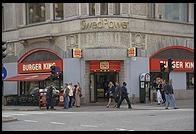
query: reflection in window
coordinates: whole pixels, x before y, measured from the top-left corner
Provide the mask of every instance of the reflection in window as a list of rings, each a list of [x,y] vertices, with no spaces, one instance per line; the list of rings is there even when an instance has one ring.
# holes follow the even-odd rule
[[[175,21],[186,22],[188,21],[188,4],[186,3],[164,3],[163,6],[163,19],[171,21]]]
[[[194,73],[187,73],[186,77],[187,83],[187,89],[194,89]]]
[[[114,12],[115,10],[114,15],[120,15],[120,3],[114,3]]]
[[[63,18],[63,3],[55,3],[54,6],[54,19],[57,20],[62,20]]]
[[[89,6],[89,15],[91,16],[95,16],[95,3],[90,3]]]
[[[100,11],[101,15],[108,15],[108,3],[100,3]]]
[[[45,4],[43,3],[28,3],[26,4],[27,14],[27,24],[42,22],[46,21],[45,20]]]

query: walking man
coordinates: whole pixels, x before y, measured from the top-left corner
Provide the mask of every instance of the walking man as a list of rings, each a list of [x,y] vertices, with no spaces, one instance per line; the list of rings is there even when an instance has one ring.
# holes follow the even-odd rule
[[[65,86],[63,94],[64,94],[64,109],[68,109],[69,107],[69,90],[68,85],[69,84],[65,83]]]
[[[72,86],[72,82],[70,82],[68,86],[69,90],[69,108],[72,108],[72,103],[73,95],[73,91],[74,87]]]
[[[120,92],[120,98],[117,105],[117,108],[120,108],[120,106],[123,100],[126,99],[128,106],[128,108],[132,109],[130,101],[128,97],[128,95],[126,85],[127,85],[126,82],[123,82],[123,85]]]
[[[50,86],[47,90],[46,96],[47,100],[47,111],[49,108],[50,105],[50,109],[56,110],[54,108],[54,101],[53,103],[54,100],[53,95],[54,85],[51,81]]]
[[[120,92],[121,88],[118,82],[115,82],[115,87],[116,85],[114,95],[115,104],[116,103],[114,107],[117,107],[117,104],[120,98]]]
[[[172,79],[170,79],[169,82],[169,84],[167,84],[164,86],[165,96],[166,101],[165,108],[166,109],[168,109],[168,105],[169,99],[170,99],[173,105],[174,110],[175,109],[179,109],[176,107],[176,104],[174,94],[172,83]]]

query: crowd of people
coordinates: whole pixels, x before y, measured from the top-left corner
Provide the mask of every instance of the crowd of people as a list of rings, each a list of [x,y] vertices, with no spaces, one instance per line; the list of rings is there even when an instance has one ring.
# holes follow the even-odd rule
[[[108,104],[106,106],[108,109],[110,106],[112,101],[113,102],[115,103],[114,107],[119,108],[120,108],[120,106],[124,99],[126,99],[127,105],[128,103],[128,108],[132,109],[130,100],[129,99],[127,90],[126,85],[127,85],[126,82],[123,82],[123,86],[121,87],[118,82],[115,82],[115,87],[114,84],[110,81],[108,85],[108,89],[106,93],[106,94],[108,98]]]
[[[157,103],[158,105],[162,104],[160,103],[165,104],[165,109],[168,109],[169,104],[169,100],[171,100],[172,104],[174,109],[179,109],[176,106],[176,104],[174,94],[172,82],[172,79],[170,79],[168,83],[167,83],[165,79],[158,78],[157,77],[156,82],[153,83],[153,88],[156,89],[157,97]]]
[[[109,108],[112,102],[116,103],[114,105],[115,108],[120,108],[120,106],[124,99],[125,99],[128,105],[128,108],[132,109],[130,100],[129,99],[127,89],[126,87],[127,83],[123,81],[123,85],[122,88],[119,84],[119,82],[115,82],[115,86],[111,80],[108,85],[108,88],[105,94],[108,98],[108,103],[105,108]],[[163,104],[165,104],[165,109],[168,109],[169,103],[169,98],[171,101],[174,109],[177,109],[174,94],[172,83],[172,82],[171,78],[168,83],[163,79],[158,78],[157,77],[156,82],[153,83],[153,88],[156,89],[158,106],[159,105],[162,103]],[[76,83],[73,87],[72,82],[68,82],[70,83],[65,83],[63,92],[64,100],[64,109],[72,108],[72,106],[80,107],[80,99],[82,95],[82,90],[79,82]],[[47,108],[48,110],[50,105],[51,108],[50,109],[54,109],[54,105],[52,97],[53,93],[54,85],[52,82],[50,85],[50,88],[48,89],[46,94],[47,98]]]
[[[78,81],[73,87],[72,82],[68,82],[70,83],[65,83],[63,91],[64,101],[64,109],[72,108],[72,106],[80,107],[80,98],[82,95],[82,91],[80,90],[82,90],[80,86],[80,84]],[[47,102],[47,104],[46,107],[48,111],[49,107],[54,110],[54,98],[53,96],[54,84],[55,83],[51,82],[46,94]]]

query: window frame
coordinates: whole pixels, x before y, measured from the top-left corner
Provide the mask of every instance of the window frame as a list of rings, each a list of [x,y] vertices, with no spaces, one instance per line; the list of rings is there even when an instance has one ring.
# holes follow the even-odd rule
[[[37,3],[40,4],[44,4],[45,11],[44,12],[44,18],[43,16],[44,20],[45,21],[34,22],[30,21],[29,7],[29,4],[38,4],[36,3],[25,3],[26,17],[26,25],[30,25],[35,24],[42,23],[46,22],[46,4],[44,3]],[[30,24],[30,22],[31,22],[31,23]]]
[[[194,72],[187,72],[186,75],[186,89],[189,90],[193,90],[194,88],[194,83],[192,84],[191,85],[192,81],[191,82],[190,78],[194,78]]]
[[[162,20],[173,22],[188,23],[189,21],[189,3],[167,3],[163,3],[162,6]],[[165,13],[165,10],[166,4],[169,4],[173,6],[173,4],[179,4],[179,6],[178,10],[179,16],[178,15],[179,19],[177,20],[172,19],[174,18],[170,19],[165,19],[168,17],[172,17],[169,13],[169,15]],[[182,17],[182,7],[181,9],[182,4],[184,4],[182,5],[186,4],[187,8],[186,9],[186,16],[184,16],[184,19],[186,20],[181,19]],[[174,15],[173,17],[175,17]]]
[[[108,8],[108,3],[100,3],[100,15],[108,15]],[[103,7],[105,10],[102,9]],[[105,8],[106,7],[107,7],[107,9],[106,9]],[[106,10],[106,13],[105,12],[105,11]],[[102,4],[103,4],[103,5],[102,6]],[[107,4],[107,5],[106,5],[106,4]]]
[[[89,3],[89,16],[95,16],[95,3]],[[94,4],[94,10],[93,10],[93,4]],[[93,12],[94,11],[94,12]]]
[[[120,15],[120,9],[122,9],[120,8],[120,3],[114,3],[113,9],[114,8],[114,12],[113,15]],[[119,12],[117,13],[117,11],[119,10]],[[119,7],[117,8],[117,6],[119,6]],[[118,5],[117,4],[118,4]],[[118,8],[119,8],[119,9]],[[117,10],[118,9],[118,10]]]
[[[53,17],[54,15],[53,19],[56,21],[65,19],[64,18],[64,4],[62,3],[53,3]],[[55,15],[56,11],[55,4],[62,4],[62,15],[61,19],[57,19],[56,17],[56,13]]]

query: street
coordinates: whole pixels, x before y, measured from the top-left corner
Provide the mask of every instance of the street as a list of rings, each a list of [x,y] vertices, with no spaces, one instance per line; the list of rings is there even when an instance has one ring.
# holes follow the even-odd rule
[[[89,110],[77,110],[77,108],[72,108],[72,110],[64,111],[58,111],[60,110],[52,111],[41,110],[39,111],[2,111],[3,117],[8,117],[13,116],[17,118],[17,121],[7,122],[2,122],[2,130],[5,131],[194,131],[194,108],[190,107],[191,108],[186,108],[174,109],[171,107],[169,107],[169,110],[165,110],[164,107],[158,106],[151,106],[141,105],[133,105],[133,109],[127,109],[127,105],[122,105],[120,109],[111,108],[107,109],[103,106],[98,106],[94,107],[89,105],[88,108],[92,107],[92,109],[88,111]]]

